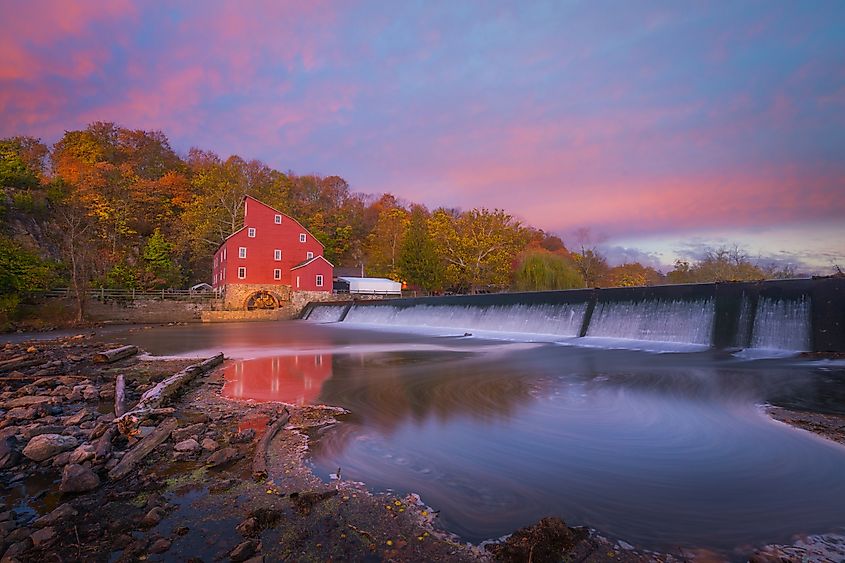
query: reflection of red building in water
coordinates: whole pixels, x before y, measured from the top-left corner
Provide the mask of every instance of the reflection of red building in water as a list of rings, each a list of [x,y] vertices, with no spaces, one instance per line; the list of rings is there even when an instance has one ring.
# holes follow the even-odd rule
[[[226,368],[223,395],[228,398],[247,400],[282,402],[296,404],[309,404],[317,402],[321,392],[323,383],[332,377],[332,354],[306,354],[291,356],[279,356],[239,361],[234,362]]]

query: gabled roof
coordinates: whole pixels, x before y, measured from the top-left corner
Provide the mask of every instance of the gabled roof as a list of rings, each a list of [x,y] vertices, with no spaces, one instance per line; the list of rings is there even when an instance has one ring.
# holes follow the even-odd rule
[[[325,245],[306,228],[295,218],[265,203],[250,195],[245,195],[243,200],[250,199],[264,206],[278,214],[283,215],[297,224],[304,230],[321,246],[325,248]]]
[[[321,255],[320,256],[316,256],[298,264],[290,269],[292,270],[298,269],[307,266],[313,262],[317,260],[322,260],[334,269],[334,265],[326,259]]]

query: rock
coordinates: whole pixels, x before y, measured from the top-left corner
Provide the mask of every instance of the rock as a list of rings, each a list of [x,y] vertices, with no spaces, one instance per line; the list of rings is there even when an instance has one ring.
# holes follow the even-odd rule
[[[52,424],[43,424],[27,427],[23,432],[23,437],[27,440],[29,440],[36,436],[44,434],[60,434],[64,431],[64,426]]]
[[[36,347],[32,346],[31,346],[26,349],[27,354],[28,353],[34,353],[38,352],[38,349]]]
[[[48,526],[52,526],[59,523],[63,520],[77,515],[79,513],[68,502],[60,505],[52,511],[36,520],[33,525],[37,528],[42,528]]]
[[[64,467],[60,488],[60,492],[65,493],[86,492],[94,489],[98,487],[100,483],[99,477],[92,470],[81,465],[73,464],[69,464]]]
[[[0,440],[0,470],[11,468],[17,465],[20,459],[20,455],[17,449],[17,440],[13,437],[8,437]]]
[[[75,426],[79,425],[91,416],[91,413],[87,409],[83,408],[76,414],[66,418],[64,421],[67,426]]]
[[[35,408],[31,407],[26,408],[22,407],[17,407],[10,410],[6,413],[6,419],[13,420],[31,420],[35,418],[38,414],[38,412]]]
[[[178,452],[195,452],[200,449],[200,445],[194,438],[190,438],[179,442],[173,447]]]
[[[169,550],[171,546],[171,541],[165,538],[162,538],[157,540],[149,547],[148,552],[154,554],[158,554],[163,553]]]
[[[95,456],[95,447],[90,444],[83,444],[76,448],[70,455],[68,463],[75,464],[81,464],[86,461],[93,460]]]
[[[207,465],[211,467],[217,467],[223,465],[241,458],[242,454],[236,449],[232,447],[226,447],[210,455],[206,462]]]
[[[48,544],[54,540],[56,536],[56,532],[55,528],[51,527],[46,527],[31,534],[30,539],[32,541],[33,545],[37,547]]]
[[[23,450],[23,454],[28,458],[34,461],[43,461],[60,453],[66,451],[76,448],[78,444],[77,438],[55,434],[42,434],[32,438]]]
[[[230,438],[230,443],[248,443],[252,441],[255,437],[256,433],[254,429],[248,428],[237,433]]]
[[[16,558],[22,554],[31,547],[32,541],[27,537],[26,539],[13,543],[7,548],[3,555],[2,560],[4,563],[7,561],[16,561]]]
[[[96,387],[91,385],[87,385],[82,390],[82,395],[85,401],[93,401],[99,399],[99,392]]]
[[[12,520],[13,514],[11,510],[6,510],[8,511],[0,512],[0,522],[4,522]]]
[[[48,403],[52,400],[52,396],[33,395],[15,398],[7,401],[3,404],[3,408],[8,409],[12,409],[18,407],[28,407],[44,403]]]
[[[206,431],[206,425],[201,423],[197,423],[183,428],[178,428],[171,433],[175,442],[181,442],[190,438],[197,438]]]
[[[114,387],[111,386],[102,388],[99,392],[99,398],[102,400],[110,400],[114,399],[115,391]]]
[[[146,514],[140,523],[142,527],[149,528],[153,527],[159,523],[163,518],[166,514],[166,512],[163,508],[159,507],[154,507]]]
[[[210,438],[204,438],[201,444],[202,449],[211,452],[215,451],[219,448],[219,444],[214,440]]]
[[[263,555],[257,555],[253,557],[252,557],[244,562],[245,563],[264,563],[265,560]]]
[[[232,562],[244,562],[255,554],[259,546],[259,542],[256,540],[246,540],[233,549],[229,555]]]
[[[258,529],[258,522],[254,517],[250,517],[245,520],[240,524],[236,527],[236,531],[242,535],[242,536],[247,537],[254,535]]]
[[[52,459],[52,463],[53,467],[62,467],[68,464],[70,460],[70,457],[73,452],[64,452],[57,455]]]
[[[28,540],[32,530],[27,527],[21,527],[14,530],[7,536],[6,540],[11,543]]]

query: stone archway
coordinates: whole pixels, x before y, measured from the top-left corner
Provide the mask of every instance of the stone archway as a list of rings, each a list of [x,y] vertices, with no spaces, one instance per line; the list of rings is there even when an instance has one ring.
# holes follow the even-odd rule
[[[279,308],[280,304],[279,299],[269,291],[258,291],[251,294],[246,300],[245,309],[250,310],[255,310],[260,309],[267,310]]]

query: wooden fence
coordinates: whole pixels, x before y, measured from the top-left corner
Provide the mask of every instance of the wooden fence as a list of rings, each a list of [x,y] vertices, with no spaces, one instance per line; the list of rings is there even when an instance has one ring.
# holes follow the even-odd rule
[[[128,289],[92,288],[86,291],[89,298],[104,301],[165,300],[196,301],[202,301],[214,299],[218,297],[214,292],[197,292],[185,289],[140,290]],[[66,298],[74,298],[75,294],[72,288],[55,288],[48,290],[34,293],[35,296]]]

